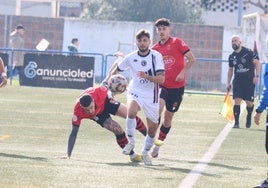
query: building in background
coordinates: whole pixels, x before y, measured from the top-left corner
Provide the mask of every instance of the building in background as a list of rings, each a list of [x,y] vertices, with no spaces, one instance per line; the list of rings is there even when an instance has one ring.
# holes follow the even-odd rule
[[[193,7],[197,6],[201,6],[203,8],[202,15],[203,20],[206,25],[211,25],[232,26],[241,26],[242,17],[245,15],[257,12],[261,14],[267,13],[268,11],[268,0],[188,0],[188,3]]]
[[[1,14],[8,15],[34,16],[43,17],[80,17],[81,12],[83,11],[83,7],[86,0],[7,0],[0,0],[0,10]]]
[[[67,51],[67,47],[70,41],[74,37],[78,37],[81,42],[80,47],[82,53],[88,53],[95,54],[96,59],[96,75],[102,75],[102,67],[103,60],[101,54],[112,54],[119,50],[127,53],[136,49],[135,42],[135,34],[138,29],[145,28],[149,30],[152,35],[153,40],[157,40],[154,36],[154,29],[153,22],[132,22],[99,20],[86,20],[78,18],[74,19],[78,14],[83,2],[78,0],[57,0],[62,8],[64,5],[66,9],[61,9],[57,10],[57,16],[51,16],[52,10],[52,0],[21,0],[21,16],[16,15],[16,0],[0,0],[0,23],[2,27],[0,27],[0,46],[4,48],[8,47],[7,42],[9,38],[9,32],[18,24],[23,24],[28,32],[26,37],[30,36],[30,40],[26,40],[26,49],[35,49],[42,39],[46,39],[49,43],[48,50],[58,50]],[[204,12],[203,16],[206,24],[184,24],[174,23],[173,35],[184,38],[191,47],[198,58],[201,58],[191,71],[191,75],[188,76],[188,82],[205,90],[224,88],[226,80],[226,71],[228,68],[228,63],[214,62],[213,59],[218,59],[226,60],[232,50],[230,44],[230,39],[233,34],[242,34],[242,27],[237,25],[238,11],[238,1],[230,0],[217,0],[210,10]],[[258,23],[258,15],[256,15],[256,20],[253,16],[248,22],[248,28],[247,35],[253,39]],[[204,0],[187,0],[194,4],[190,6],[201,6]],[[242,16],[256,11],[247,7],[243,9]],[[107,65],[108,69],[113,61],[113,57],[108,56]],[[268,33],[268,22],[266,28],[262,24],[263,33]],[[207,67],[214,67],[215,71],[210,71],[208,76]],[[258,46],[259,55],[261,53],[261,46]],[[212,59],[204,63],[202,59]],[[225,2],[228,2],[232,8],[228,7]],[[248,47],[253,48],[252,43]],[[199,71],[204,70],[201,75]],[[210,80],[205,81],[206,77]],[[212,8],[216,5],[216,9]]]
[[[230,26],[241,26],[242,16],[256,12],[261,13],[268,13],[268,0],[187,0],[186,2],[193,7],[197,6],[202,7],[202,17],[205,25]],[[0,0],[0,11],[2,15],[18,15],[27,16],[50,17],[79,17],[83,10],[84,5],[86,2],[86,0],[7,0]]]

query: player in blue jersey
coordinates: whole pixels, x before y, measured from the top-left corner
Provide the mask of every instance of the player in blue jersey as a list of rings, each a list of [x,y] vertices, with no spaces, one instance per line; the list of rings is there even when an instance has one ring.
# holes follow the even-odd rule
[[[264,86],[261,98],[257,107],[256,110],[254,117],[254,122],[258,125],[260,124],[260,120],[261,114],[266,108],[267,113],[266,116],[266,136],[265,147],[267,155],[268,153],[268,108],[267,110],[268,104],[268,64],[265,65],[264,82]],[[258,186],[254,187],[257,188],[268,188],[268,178],[266,178],[262,184]]]

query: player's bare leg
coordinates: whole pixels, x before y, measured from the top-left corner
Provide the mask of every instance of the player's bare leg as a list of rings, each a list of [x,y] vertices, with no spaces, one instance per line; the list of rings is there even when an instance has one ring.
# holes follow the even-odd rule
[[[169,132],[171,128],[171,124],[174,114],[173,112],[168,112],[170,111],[165,110],[164,115],[164,121],[162,125],[160,127],[159,135],[157,140],[155,140],[154,147],[152,152],[151,155],[153,158],[157,158],[159,154],[159,150],[162,145],[164,144],[164,140],[166,139],[167,135]]]
[[[125,133],[121,126],[115,121],[110,118],[109,118],[104,122],[103,127],[112,132],[115,134],[117,143],[122,149],[128,144],[128,141]],[[140,155],[134,152],[133,148],[129,153],[130,159],[133,162],[140,162],[142,160]]]

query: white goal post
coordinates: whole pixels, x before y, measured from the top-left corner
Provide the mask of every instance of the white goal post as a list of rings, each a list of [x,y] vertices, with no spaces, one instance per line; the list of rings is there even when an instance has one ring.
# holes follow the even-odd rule
[[[267,46],[268,26],[268,15],[266,14],[252,13],[254,14],[250,14],[243,16],[242,21],[242,28],[243,38],[242,36],[244,46],[245,46],[252,49],[254,48],[254,42],[256,42],[256,45],[261,62],[264,62],[268,60],[267,55],[267,50],[268,52]]]

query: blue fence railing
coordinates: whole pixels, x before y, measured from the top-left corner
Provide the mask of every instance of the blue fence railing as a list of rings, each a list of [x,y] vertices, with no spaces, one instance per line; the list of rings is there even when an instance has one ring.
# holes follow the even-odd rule
[[[228,60],[207,58],[196,58],[196,62],[191,69],[187,75],[186,81],[187,83],[186,92],[191,93],[203,94],[222,95],[226,92],[226,85],[228,66]],[[106,76],[108,72],[113,64],[117,59],[117,57],[111,54],[93,53],[78,53],[79,55],[84,56],[91,56],[95,57],[95,71],[94,69],[95,77],[95,82],[100,83]],[[66,55],[66,56],[71,54],[67,51],[48,50],[43,51],[24,49],[0,48],[0,52],[9,54],[9,65],[13,67],[13,60],[14,52],[19,51],[27,53],[39,53],[37,54],[45,53]],[[258,84],[256,86],[256,96],[260,96],[263,86],[263,71],[261,71],[260,79]],[[129,73],[126,71],[125,75],[129,80]],[[10,84],[12,84],[12,75],[10,78]],[[261,70],[263,70],[264,63],[262,63]]]
[[[70,53],[69,51],[65,51],[51,50],[41,51],[30,49],[25,49],[7,48],[0,48],[0,52],[3,53],[8,53],[9,56],[8,61],[6,64],[8,65],[9,69],[14,66],[14,59],[13,59],[15,51],[16,52],[30,53],[39,54],[51,54],[66,55],[66,56],[70,55]],[[95,74],[97,77],[98,78],[97,81],[104,79],[102,67],[104,67],[105,63],[105,58],[104,54],[98,53],[90,53],[78,52],[77,55],[82,56],[90,56],[95,58],[95,71],[94,69]],[[12,73],[9,78],[10,81],[10,85],[12,85],[13,75],[12,77]]]

